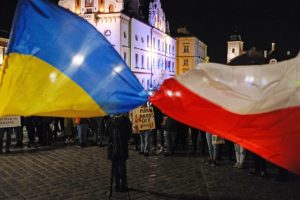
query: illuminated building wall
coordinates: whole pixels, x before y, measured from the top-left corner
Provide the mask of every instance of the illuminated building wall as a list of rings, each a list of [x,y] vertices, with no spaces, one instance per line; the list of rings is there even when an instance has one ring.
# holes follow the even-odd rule
[[[149,15],[147,24],[136,17],[131,17],[123,13],[124,4],[129,5],[130,9],[133,10],[139,7],[139,0],[60,0],[59,5],[68,9],[71,11],[76,13],[88,21],[100,31],[114,47],[131,69],[145,89],[155,88],[161,84],[165,79],[176,75],[176,65],[175,61],[176,55],[176,40],[168,35],[169,28],[168,22],[166,20],[164,12],[161,6],[160,0],[154,0],[148,4]]]
[[[199,63],[203,63],[204,62],[206,57],[207,57],[207,45],[194,36],[181,36],[176,38],[177,44],[176,43],[177,49],[177,75],[179,75],[186,72],[191,69],[193,69],[197,67]]]
[[[9,40],[5,38],[1,38],[0,36],[0,66],[2,65],[4,58],[5,52],[7,47],[8,41]]]
[[[243,41],[241,40],[241,36],[235,31],[234,33],[230,35],[229,41],[227,41],[227,63],[230,63],[231,60],[236,57],[243,54],[244,53],[243,46]]]

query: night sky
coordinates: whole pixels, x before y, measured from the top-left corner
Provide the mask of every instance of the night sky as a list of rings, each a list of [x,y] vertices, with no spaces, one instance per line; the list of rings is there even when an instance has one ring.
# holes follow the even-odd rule
[[[300,7],[296,0],[286,0],[282,1],[266,0],[231,0],[227,1],[223,0],[161,0],[167,19],[170,24],[171,32],[174,33],[177,27],[184,25],[190,30],[190,32],[208,45],[208,54],[212,62],[226,63],[227,41],[230,34],[237,30],[241,35],[244,42],[244,49],[248,49],[254,47],[259,50],[270,49],[272,40],[276,43],[276,48],[281,51],[291,50],[292,54],[297,54],[300,48]],[[2,0],[0,8],[0,27],[1,31],[9,31],[11,24],[14,11],[17,0]]]

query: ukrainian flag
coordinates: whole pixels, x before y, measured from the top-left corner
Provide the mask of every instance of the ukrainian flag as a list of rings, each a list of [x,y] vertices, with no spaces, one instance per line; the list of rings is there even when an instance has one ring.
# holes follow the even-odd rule
[[[75,117],[88,117],[127,112],[145,103],[149,97],[135,76],[120,56],[102,34],[82,18],[46,0],[19,0],[17,7],[5,61],[0,73],[0,116],[17,115],[29,116],[29,115]]]

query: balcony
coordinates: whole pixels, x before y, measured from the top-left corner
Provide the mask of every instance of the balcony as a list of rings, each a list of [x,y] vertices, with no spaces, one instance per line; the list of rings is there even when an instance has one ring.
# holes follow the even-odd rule
[[[91,13],[87,14],[81,14],[80,17],[81,17],[93,24],[95,20],[95,14]]]

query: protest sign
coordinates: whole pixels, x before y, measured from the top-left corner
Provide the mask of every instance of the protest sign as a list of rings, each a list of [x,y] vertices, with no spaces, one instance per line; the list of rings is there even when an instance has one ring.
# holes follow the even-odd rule
[[[21,126],[21,120],[19,116],[9,116],[7,117],[1,117],[0,120],[0,128],[4,128],[15,127]]]

